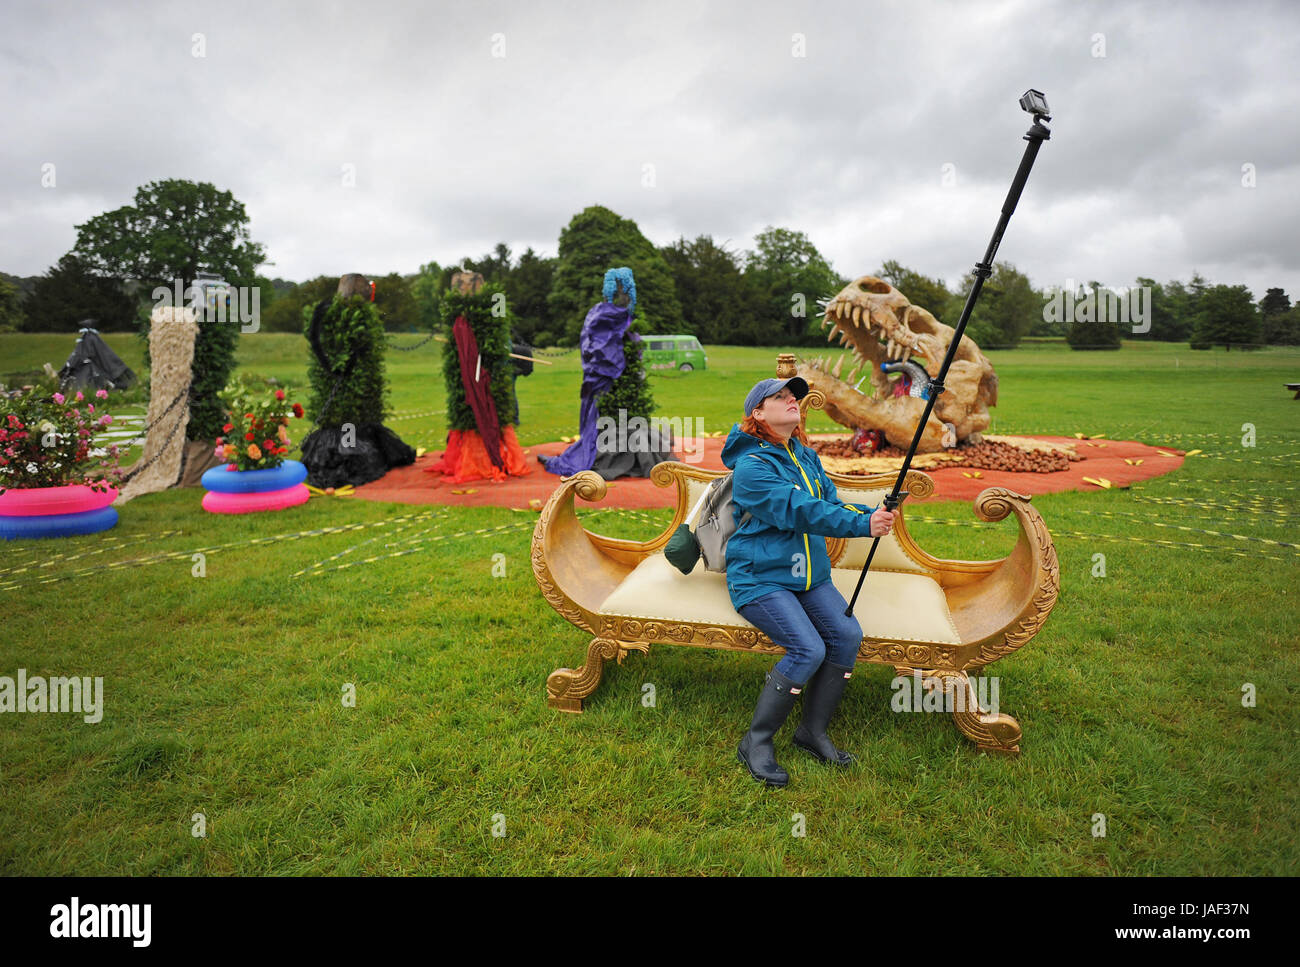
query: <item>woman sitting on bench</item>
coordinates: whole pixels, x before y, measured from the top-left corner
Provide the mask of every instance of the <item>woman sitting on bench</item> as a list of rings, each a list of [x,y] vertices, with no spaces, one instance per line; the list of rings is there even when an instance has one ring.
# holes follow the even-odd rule
[[[726,544],[727,586],[734,608],[787,652],[767,676],[748,732],[742,737],[737,754],[755,779],[771,786],[785,786],[790,778],[775,760],[773,738],[790,714],[797,695],[804,693],[803,717],[794,735],[794,743],[821,761],[847,767],[856,759],[835,747],[825,730],[838,707],[854,665],[863,634],[857,618],[844,615],[848,605],[831,581],[830,564],[823,537],[877,537],[890,533],[894,519],[890,511],[842,503],[802,428],[799,402],[809,391],[803,378],[760,380],[745,398],[743,423],[733,426],[722,452],[723,463],[734,472],[732,501],[738,527]]]

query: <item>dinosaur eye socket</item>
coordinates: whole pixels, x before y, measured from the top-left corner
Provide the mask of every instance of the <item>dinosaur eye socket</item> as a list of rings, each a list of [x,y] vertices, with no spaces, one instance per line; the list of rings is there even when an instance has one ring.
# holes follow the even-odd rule
[[[878,280],[862,280],[857,285],[858,289],[863,292],[879,294],[888,294],[890,291],[890,286],[885,282]]]

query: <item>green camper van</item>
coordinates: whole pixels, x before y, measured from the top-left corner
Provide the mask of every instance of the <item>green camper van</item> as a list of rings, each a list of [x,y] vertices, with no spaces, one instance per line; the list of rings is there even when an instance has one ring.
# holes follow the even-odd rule
[[[642,360],[647,371],[677,370],[685,372],[706,369],[707,357],[697,338],[692,335],[651,335],[643,337],[646,345],[643,351]]]

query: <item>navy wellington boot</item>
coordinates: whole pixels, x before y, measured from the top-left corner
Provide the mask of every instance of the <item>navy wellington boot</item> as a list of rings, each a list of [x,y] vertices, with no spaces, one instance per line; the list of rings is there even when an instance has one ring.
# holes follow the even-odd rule
[[[820,761],[841,766],[848,766],[857,761],[853,755],[837,748],[828,737],[826,729],[840,703],[852,671],[852,666],[847,667],[835,665],[828,660],[822,664],[809,682],[803,700],[803,712],[801,721],[794,734],[794,744],[807,751]]]
[[[759,697],[749,731],[742,737],[737,752],[738,759],[745,765],[754,779],[774,787],[783,787],[789,782],[789,775],[776,761],[773,742],[774,736],[787,719],[803,686],[787,678],[775,669],[767,674],[764,688]]]

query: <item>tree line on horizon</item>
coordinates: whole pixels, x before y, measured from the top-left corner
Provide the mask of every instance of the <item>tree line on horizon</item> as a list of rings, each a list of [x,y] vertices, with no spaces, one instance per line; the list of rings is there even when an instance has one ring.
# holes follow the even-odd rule
[[[377,305],[388,331],[418,333],[433,330],[453,272],[466,268],[503,287],[507,295],[515,340],[537,346],[575,346],[588,308],[598,301],[605,269],[625,265],[632,267],[638,290],[636,329],[644,334],[690,333],[706,344],[809,346],[825,343],[819,304],[848,284],[803,232],[770,225],[756,236],[753,250],[736,251],[706,234],[655,247],[632,221],[600,205],[578,212],[561,231],[554,257],[527,249],[517,256],[505,241],[483,256],[443,266],[432,260],[413,274],[373,274]],[[257,274],[266,250],[249,238],[245,209],[232,195],[209,185],[171,179],[139,188],[134,205],[107,212],[77,227],[77,244],[41,277],[19,278],[0,272],[0,331],[71,332],[89,318],[103,330],[147,330],[153,288],[206,271],[217,271],[232,285],[260,287],[261,331],[301,332],[303,308],[333,294],[338,277],[323,276],[297,283]],[[1014,348],[1026,337],[1065,337],[1074,348],[1120,348],[1121,338],[1189,342],[1193,348],[1300,345],[1300,312],[1282,288],[1270,288],[1258,302],[1246,286],[1213,284],[1194,272],[1189,283],[1136,278],[1147,299],[1120,288],[1118,300],[1097,280],[1064,293],[1057,286],[1039,290],[1010,262],[997,262],[965,331],[983,349]],[[950,326],[956,326],[974,278],[968,272],[955,293],[941,280],[889,259],[872,272]],[[1114,319],[1116,307],[1145,311],[1150,331],[1134,334],[1132,319]]]

